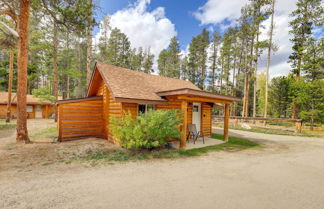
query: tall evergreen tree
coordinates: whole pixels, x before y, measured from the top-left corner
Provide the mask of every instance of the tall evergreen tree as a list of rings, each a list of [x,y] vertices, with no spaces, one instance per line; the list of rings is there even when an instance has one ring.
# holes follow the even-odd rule
[[[323,12],[324,14],[323,8],[321,4],[321,0],[298,0],[297,4],[297,9],[292,12],[291,15],[294,19],[288,23],[291,28],[290,33],[294,37],[290,40],[294,43],[292,48],[293,52],[289,57],[289,61],[291,65],[293,72],[296,76],[296,81],[300,81],[300,75],[305,55],[305,46],[307,42],[311,37],[313,27],[317,25],[323,25]],[[295,118],[297,117],[297,105],[294,101],[294,109],[292,117]]]
[[[213,92],[215,92],[216,89],[215,88],[217,76],[216,74],[218,66],[217,64],[219,47],[221,43],[221,36],[218,32],[214,32],[212,41],[211,46],[211,56],[209,57],[210,67],[211,73],[210,71],[209,80],[210,78],[209,85],[209,90]]]
[[[180,69],[181,59],[179,42],[177,37],[173,37],[170,41],[170,43],[167,49],[164,49],[160,52],[158,60],[158,65],[159,73],[160,75],[169,77],[174,78],[180,78]]]
[[[100,22],[101,35],[99,39],[98,48],[99,53],[97,55],[97,59],[100,61],[105,62],[108,56],[108,48],[109,34],[111,30],[110,22],[110,18],[109,15],[105,15],[101,23]]]
[[[154,55],[150,53],[150,49],[149,47],[146,51],[145,49],[144,55],[143,68],[143,72],[149,74],[153,73],[154,71],[153,69]]]
[[[199,88],[204,89],[205,87],[205,82],[207,75],[207,60],[208,56],[207,51],[209,44],[209,34],[207,30],[203,28],[202,33],[193,38],[189,46],[189,52],[188,59],[189,57],[188,68],[188,77],[190,81],[198,86]]]
[[[130,43],[126,35],[119,30],[118,28],[114,28],[111,32],[108,42],[107,49],[107,56],[105,61],[106,63],[122,67],[129,68],[130,68],[130,64],[131,62],[130,58],[131,52],[131,48]]]
[[[271,5],[271,11],[270,9],[271,17],[270,28],[269,32],[269,36],[267,58],[266,74],[265,91],[264,109],[264,116],[266,119],[268,112],[268,95],[269,77],[269,72],[271,57],[272,48],[273,44],[272,42],[273,37],[274,23],[275,5],[275,0],[272,0]]]
[[[168,60],[169,56],[168,56],[169,54],[167,50],[165,49],[164,49],[160,52],[158,60],[158,65],[159,75],[163,76],[167,76],[168,66]]]

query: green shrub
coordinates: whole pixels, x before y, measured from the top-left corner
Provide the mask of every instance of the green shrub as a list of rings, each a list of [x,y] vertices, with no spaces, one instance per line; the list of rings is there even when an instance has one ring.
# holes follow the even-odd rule
[[[148,149],[160,147],[166,146],[167,141],[165,140],[169,137],[174,138],[182,137],[178,127],[181,122],[177,111],[169,110],[159,110],[153,111],[148,111],[145,115],[140,115],[134,120],[129,112],[119,119],[113,116],[110,119],[110,123],[109,127],[113,135],[118,141],[121,146],[130,149],[139,149],[144,148]]]

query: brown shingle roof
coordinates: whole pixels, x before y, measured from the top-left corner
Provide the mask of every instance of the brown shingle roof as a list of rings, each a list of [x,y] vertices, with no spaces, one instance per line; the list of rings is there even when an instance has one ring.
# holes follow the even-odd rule
[[[161,97],[156,94],[157,92],[174,90],[184,88],[192,89],[197,90],[201,90],[190,82],[182,80],[144,73],[110,65],[97,62],[96,66],[103,78],[105,82],[115,98],[122,98],[137,99],[146,100],[165,101]]]
[[[51,102],[47,101],[42,101],[41,99],[34,97],[36,96],[31,95],[27,95],[27,104],[51,104]],[[8,100],[8,92],[0,92],[0,104],[7,104]],[[16,93],[12,93],[12,104],[17,104],[17,98]]]

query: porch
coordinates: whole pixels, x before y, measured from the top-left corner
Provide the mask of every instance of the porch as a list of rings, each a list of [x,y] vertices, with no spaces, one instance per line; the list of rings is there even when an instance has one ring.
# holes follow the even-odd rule
[[[241,99],[229,96],[220,95],[204,91],[185,88],[174,90],[157,92],[157,95],[163,97],[172,97],[181,102],[181,109],[183,113],[183,125],[181,129],[182,133],[182,136],[179,143],[179,149],[189,149],[193,146],[187,143],[188,127],[188,121],[191,121],[192,124],[195,124],[198,131],[205,132],[211,134],[212,120],[212,108],[215,104],[224,108],[224,129],[223,133],[224,137],[224,141],[217,142],[217,140],[209,138],[208,142],[212,145],[219,143],[228,142],[229,116],[229,105]],[[203,112],[202,109],[203,104],[207,104],[211,105],[210,111]],[[203,120],[208,120],[207,124],[202,123]],[[192,116],[191,120],[187,119]],[[202,141],[200,146],[203,146]],[[196,121],[194,118],[196,115]],[[197,146],[192,148],[198,148]],[[209,137],[205,135],[206,138]]]
[[[204,144],[202,138],[199,138],[194,144],[191,138],[188,142],[186,142],[186,146],[185,149],[187,150],[199,148],[210,146],[218,145],[219,144],[226,143],[226,142],[221,140],[212,138],[208,136],[206,136],[205,138],[204,136],[205,142]],[[176,149],[178,149],[180,147],[180,143],[179,141],[176,141],[172,142],[172,147]]]

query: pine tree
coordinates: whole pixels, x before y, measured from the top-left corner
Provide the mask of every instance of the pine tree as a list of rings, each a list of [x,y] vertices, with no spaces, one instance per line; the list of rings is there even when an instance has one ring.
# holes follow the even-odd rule
[[[107,15],[105,15],[101,23],[100,24],[100,28],[102,32],[101,37],[100,35],[98,46],[99,52],[97,55],[97,59],[102,62],[105,62],[108,56],[108,45],[109,37],[108,35],[111,29],[110,24],[110,17]]]
[[[180,78],[180,49],[179,42],[177,37],[173,37],[170,42],[168,49],[169,55],[169,72],[167,76],[169,77],[176,78]]]
[[[180,79],[184,80],[188,80],[188,58],[189,57],[185,56],[181,59],[180,72]]]
[[[18,74],[17,97],[17,124],[16,128],[17,132],[16,140],[19,142],[23,142],[27,143],[31,142],[28,136],[27,123],[27,108],[26,104],[27,94],[27,75],[28,53],[28,29],[29,25],[30,5],[30,0],[20,0],[20,8],[18,18],[19,25],[18,26],[19,41],[18,42]]]
[[[267,118],[268,110],[268,95],[269,77],[269,71],[271,58],[271,54],[273,43],[272,44],[274,24],[275,5],[275,0],[272,0],[271,8],[270,13],[271,11],[271,18],[269,34],[268,50],[267,57],[266,75],[265,90],[265,92],[264,117]]]
[[[217,77],[216,73],[218,66],[217,64],[219,47],[221,43],[221,36],[218,32],[214,32],[213,37],[212,44],[211,42],[211,47],[212,53],[211,51],[211,56],[209,57],[210,67],[211,72],[209,77],[210,81],[209,83],[210,83],[209,87],[210,91],[215,92],[216,79]]]
[[[291,15],[294,19],[288,23],[291,28],[290,33],[294,37],[290,40],[294,43],[292,48],[293,52],[289,57],[289,61],[291,65],[293,72],[296,76],[296,81],[300,81],[300,75],[302,67],[305,54],[304,49],[305,51],[305,45],[311,36],[313,27],[316,25],[320,25],[323,24],[323,8],[321,5],[321,0],[298,0],[297,4],[297,9],[293,11]],[[292,118],[297,118],[297,105],[294,101],[294,109],[293,113]]]
[[[90,82],[92,72],[91,65],[93,57],[92,48],[92,34],[93,26],[95,21],[93,17],[93,4],[92,0],[88,0],[89,5],[90,3],[90,8],[87,10],[89,11],[87,15],[89,20],[89,23],[86,30],[87,36],[87,66],[86,64],[87,72],[87,84],[91,83]]]
[[[317,42],[314,38],[310,38],[306,43],[304,52],[303,63],[301,70],[305,73],[305,77],[302,81],[298,82],[299,87],[297,93],[297,101],[296,101],[300,108],[300,116],[302,119],[310,121],[311,126],[311,130],[313,130],[314,124],[316,122],[323,122],[324,112],[324,80],[323,82],[324,76],[324,38],[320,38]]]
[[[200,88],[203,89],[205,88],[205,80],[207,76],[207,51],[209,44],[209,34],[207,30],[203,28],[202,33],[193,38],[189,46],[188,65],[188,78],[189,80]]]
[[[154,60],[154,55],[150,53],[150,48],[146,49],[148,50],[145,50],[144,55],[143,70],[144,73],[150,74],[154,72],[153,67],[152,69]]]
[[[105,61],[106,63],[122,67],[129,68],[130,68],[130,64],[131,62],[130,58],[131,52],[131,48],[130,43],[126,35],[119,30],[118,28],[114,28],[111,32],[108,42],[107,51],[107,57]]]
[[[178,39],[177,37],[173,37],[170,41],[170,43],[167,49],[164,49],[160,52],[158,60],[158,64],[159,74],[163,76],[174,78],[180,78],[180,71],[181,57],[180,53],[181,53],[179,44]]]
[[[270,4],[269,0],[253,0],[251,4],[251,11],[253,19],[252,22],[253,29],[255,33],[255,36],[256,40],[254,46],[254,54],[252,60],[253,58],[254,66],[254,74],[253,85],[254,83],[253,90],[253,117],[256,117],[257,107],[256,108],[257,102],[257,83],[256,79],[257,77],[258,63],[259,57],[261,54],[263,49],[267,44],[268,43],[259,41],[260,29],[262,27],[262,22],[267,19],[267,18],[271,12],[271,9],[269,13],[269,11],[268,7]]]
[[[169,56],[168,55],[168,51],[165,49],[164,49],[160,52],[158,60],[158,65],[159,75],[163,76],[167,76],[168,66],[168,60]]]
[[[205,81],[207,77],[207,61],[208,57],[207,50],[210,43],[209,36],[209,32],[205,29],[203,29],[201,34],[200,35],[199,52],[199,60],[198,65],[200,78],[198,83],[198,87],[205,89]]]

